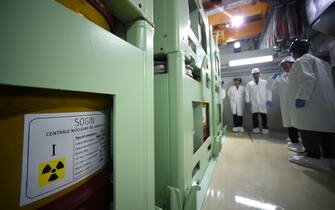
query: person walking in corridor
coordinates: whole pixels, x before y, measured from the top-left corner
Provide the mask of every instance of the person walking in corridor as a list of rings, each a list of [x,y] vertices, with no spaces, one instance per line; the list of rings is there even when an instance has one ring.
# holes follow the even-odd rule
[[[268,86],[268,82],[260,77],[261,76],[261,72],[259,68],[254,68],[251,72],[253,79],[247,84],[245,94],[246,106],[251,109],[253,121],[253,128],[252,132],[256,134],[260,133],[265,134],[269,134],[269,129],[267,119],[267,108],[272,107],[272,92]],[[259,115],[262,119],[262,129],[260,128]]]

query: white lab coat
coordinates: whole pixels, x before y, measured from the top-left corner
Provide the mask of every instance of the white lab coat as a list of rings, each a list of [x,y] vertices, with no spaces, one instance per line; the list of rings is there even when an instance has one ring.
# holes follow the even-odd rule
[[[223,100],[224,100],[226,96],[226,90],[222,88],[220,93],[222,101]]]
[[[277,89],[279,93],[280,103],[281,112],[282,120],[283,127],[291,127],[293,126],[291,120],[289,112],[289,104],[288,85],[288,73],[283,73],[275,79],[273,81],[272,86],[272,90],[276,90]]]
[[[247,103],[251,103],[251,112],[254,113],[267,113],[267,109],[266,102],[268,101],[272,101],[272,92],[270,88],[268,87],[268,83],[267,81],[260,78],[257,86],[254,80],[251,81],[247,84],[245,94],[245,98]]]
[[[335,92],[333,84],[333,79],[331,73],[331,69],[328,63],[310,54],[305,54],[295,62],[291,69],[289,76],[289,84],[288,88],[289,96],[289,108],[293,126],[299,129],[304,130],[335,133]],[[306,100],[305,107],[299,109],[295,107],[295,99],[301,99]]]
[[[241,85],[240,85],[238,89],[237,88],[234,84],[233,87],[232,85],[228,90],[228,97],[230,102],[231,110],[234,115],[243,116],[244,108],[245,89],[245,87]]]

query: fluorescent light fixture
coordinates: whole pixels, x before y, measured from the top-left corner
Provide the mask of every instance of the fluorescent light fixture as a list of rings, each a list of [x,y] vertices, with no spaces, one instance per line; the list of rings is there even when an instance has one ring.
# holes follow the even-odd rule
[[[235,41],[233,45],[234,48],[236,49],[241,47],[241,43],[239,41]]]
[[[236,40],[232,38],[229,38],[225,41],[229,43],[230,42],[232,42]]]
[[[247,198],[240,196],[235,196],[235,202],[241,204],[242,204],[249,207],[253,207],[258,209],[267,210],[276,210],[277,206],[275,205],[270,204],[255,200]]]
[[[273,56],[271,55],[267,55],[269,56],[262,56],[249,58],[243,59],[230,60],[228,65],[231,67],[245,65],[255,64],[269,62],[273,61]]]
[[[232,28],[233,27],[238,27],[243,24],[244,20],[244,18],[242,16],[238,15],[237,16],[233,16],[231,19]]]

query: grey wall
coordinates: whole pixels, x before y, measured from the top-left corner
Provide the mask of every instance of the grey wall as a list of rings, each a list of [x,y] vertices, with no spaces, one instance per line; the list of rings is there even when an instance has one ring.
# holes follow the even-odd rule
[[[255,51],[250,51],[246,53],[238,53],[230,55],[222,55],[221,60],[222,64],[221,68],[223,81],[224,81],[224,88],[227,92],[228,88],[232,85],[232,81],[234,77],[241,77],[243,81],[242,84],[245,86],[252,79],[251,74],[251,70],[256,67],[260,68],[262,73],[261,77],[269,81],[273,73],[280,71],[278,64],[278,62],[281,58],[276,59],[272,62],[254,65],[249,65],[238,67],[228,67],[227,64],[230,59],[240,59],[250,57],[258,56],[267,55],[271,54],[272,50],[257,50]],[[274,107],[268,110],[268,116],[269,126],[270,130],[283,131],[286,129],[282,127],[282,122],[281,117],[278,91],[273,91],[273,101]],[[230,108],[229,101],[227,97],[224,100],[224,107],[223,111],[224,117],[223,116],[224,122],[230,129],[233,126],[232,115]],[[244,117],[244,127],[248,130],[252,130],[252,120],[250,110],[245,110]]]
[[[233,52],[233,45],[220,45],[219,48],[220,54],[223,55],[228,54],[232,54]]]

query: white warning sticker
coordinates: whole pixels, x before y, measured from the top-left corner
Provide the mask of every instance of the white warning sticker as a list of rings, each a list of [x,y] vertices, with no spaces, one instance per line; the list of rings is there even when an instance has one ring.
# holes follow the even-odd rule
[[[24,141],[22,167],[21,186],[20,207],[60,191],[74,184],[87,177],[102,167],[107,162],[108,148],[108,114],[101,112],[76,112],[74,113],[31,114],[25,115],[24,124]]]

